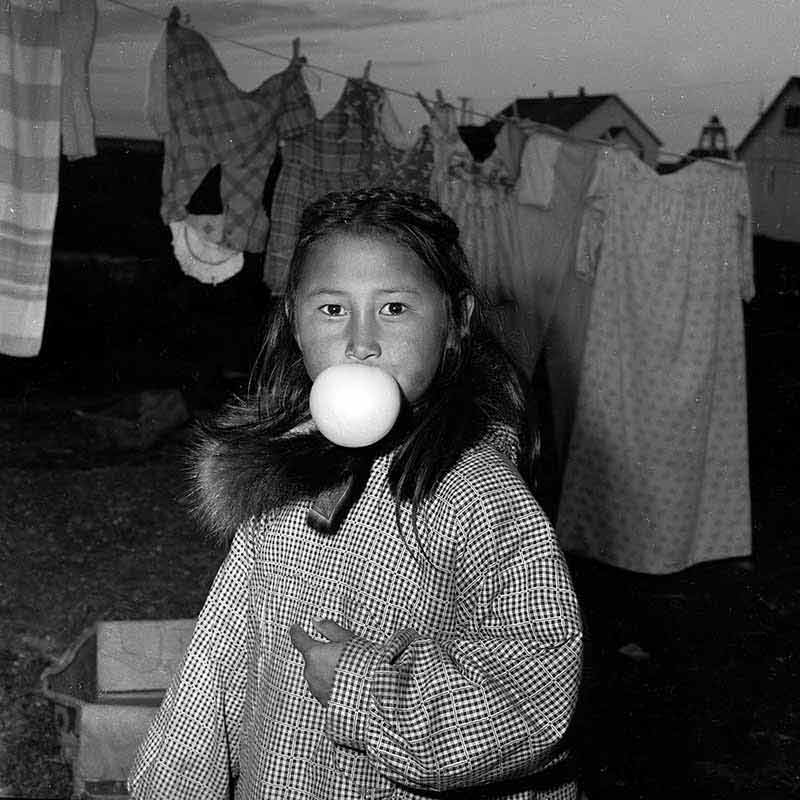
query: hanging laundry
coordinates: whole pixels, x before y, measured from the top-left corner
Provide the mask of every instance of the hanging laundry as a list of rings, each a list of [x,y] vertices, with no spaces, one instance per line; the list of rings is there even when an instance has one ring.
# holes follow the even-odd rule
[[[97,10],[95,0],[61,0],[61,12],[59,21],[62,56],[62,92],[61,129],[62,153],[70,160],[96,155],[94,117],[90,100],[89,65],[95,37]]]
[[[59,44],[59,0],[29,0],[26,4],[4,3],[0,6],[0,195],[0,352],[12,356],[35,357],[40,351],[45,317],[52,239],[57,204],[60,145],[62,57]]]
[[[333,108],[301,135],[286,139],[281,146],[282,167],[275,186],[272,205],[271,228],[265,263],[265,281],[273,293],[282,294],[302,210],[309,203],[330,191],[358,187],[370,165],[369,142],[374,124],[372,117],[378,99],[379,89],[371,83],[358,79],[348,79],[339,99]]]
[[[231,250],[213,240],[214,234],[204,230],[200,227],[204,222],[204,216],[189,216],[186,220],[171,222],[173,252],[184,273],[203,283],[217,285],[232,277],[241,271],[244,264],[244,256],[242,252]]]
[[[341,96],[333,108],[300,135],[286,138],[281,149],[282,166],[275,185],[272,204],[271,227],[265,265],[265,280],[272,292],[278,294],[283,292],[301,212],[307,204],[332,191],[384,185],[427,194],[433,162],[432,144],[424,132],[407,148],[396,146],[404,143],[392,121],[393,112],[383,89],[367,80],[350,78],[346,83]]]
[[[588,200],[602,220],[601,246],[592,249],[597,261],[579,260],[578,267],[595,274],[577,404],[556,526],[564,549],[624,569],[656,574],[674,572],[705,561],[751,554],[751,516],[748,465],[743,301],[754,297],[749,198],[744,166],[701,160],[671,175],[660,176],[629,152],[605,149]]]
[[[217,164],[209,171],[193,194],[186,207],[187,215],[184,220],[169,223],[172,235],[173,252],[183,272],[203,283],[216,285],[232,277],[241,271],[244,265],[243,252],[231,250],[222,244],[225,232],[225,223],[221,195],[221,165]]]
[[[509,323],[517,333],[511,338],[513,354],[529,379],[539,359],[544,357],[550,396],[556,454],[562,470],[573,419],[592,288],[577,267],[578,247],[584,218],[585,198],[594,175],[598,146],[536,132],[526,140],[512,207],[512,226],[516,237],[515,250],[517,257],[512,263],[512,282],[516,305]],[[555,163],[540,158],[541,153],[556,154]],[[552,173],[541,179],[542,169]]]
[[[262,196],[279,137],[295,136],[314,121],[314,108],[302,77],[301,63],[295,61],[284,71],[269,78],[251,92],[243,92],[229,80],[224,68],[203,36],[174,22],[167,23],[167,94],[171,127],[164,139],[165,149],[161,214],[165,223],[185,220],[189,199],[212,167],[221,164],[221,197],[225,215],[224,246],[235,251],[264,252],[269,224],[263,207]]]
[[[507,317],[517,303],[511,274],[518,259],[511,212],[512,193],[516,180],[524,135],[516,126],[506,125],[497,133],[495,150],[483,161],[477,162],[459,134],[455,108],[443,103],[433,105],[434,168],[431,181],[431,192],[445,211],[451,215],[459,227],[461,244],[467,256],[476,286],[488,302],[491,324],[512,352],[519,349],[519,343],[509,341],[517,332],[507,324]]]
[[[456,108],[440,99],[429,108],[431,116],[431,132],[433,145],[434,161],[430,182],[430,196],[441,205],[449,204],[450,178],[461,175],[465,169],[469,170],[476,162],[469,148],[459,134]]]
[[[160,139],[164,139],[171,129],[167,92],[167,28],[165,28],[160,37],[150,59],[145,90],[145,97],[144,114],[152,129]]]
[[[433,142],[430,135],[430,125],[424,125],[413,136],[404,130],[385,91],[381,91],[376,111],[377,124],[373,127],[371,170],[368,179],[370,185],[382,185],[427,196],[429,195],[430,179],[434,164]]]
[[[549,208],[552,200],[555,178],[555,166],[562,143],[562,139],[539,133],[534,133],[527,139],[523,152],[520,178],[517,187],[517,196],[520,202],[542,208]]]

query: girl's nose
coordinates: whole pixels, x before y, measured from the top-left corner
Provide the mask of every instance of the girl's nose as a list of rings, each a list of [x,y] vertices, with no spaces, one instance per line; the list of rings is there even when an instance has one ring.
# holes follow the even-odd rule
[[[350,334],[345,353],[347,359],[362,361],[372,358],[378,358],[381,354],[381,349],[373,324],[367,320],[359,320],[354,318],[350,327]]]

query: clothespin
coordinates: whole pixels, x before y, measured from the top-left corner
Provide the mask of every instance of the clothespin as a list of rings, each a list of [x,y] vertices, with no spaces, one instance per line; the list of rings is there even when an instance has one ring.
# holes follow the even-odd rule
[[[365,66],[362,78],[363,81],[368,81],[370,77],[370,73],[372,62],[371,60],[368,60]]]
[[[441,90],[437,88],[435,91],[436,98],[436,102],[440,105],[447,105],[446,100],[445,102],[444,96]]]
[[[166,19],[168,26],[174,26],[180,24],[181,14],[180,10],[177,6],[173,6],[167,18]]]
[[[300,54],[300,37],[297,37],[292,40],[292,58],[290,64],[293,65],[304,65],[306,62],[306,58]]]
[[[471,116],[470,97],[458,97],[461,102],[460,123],[463,127],[463,125],[471,124],[472,121]]]
[[[427,113],[431,116],[433,116],[433,110],[429,102],[421,93],[422,92],[416,91],[416,97]]]

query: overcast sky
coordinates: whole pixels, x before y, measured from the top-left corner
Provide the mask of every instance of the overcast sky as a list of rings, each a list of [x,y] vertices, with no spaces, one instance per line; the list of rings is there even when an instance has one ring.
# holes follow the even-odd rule
[[[366,60],[372,60],[371,79],[383,85],[432,97],[437,87],[457,106],[461,97],[470,97],[475,111],[493,115],[516,97],[575,93],[580,85],[590,94],[617,93],[663,141],[666,152],[683,153],[696,144],[702,126],[714,112],[727,128],[731,145],[738,144],[757,117],[759,106],[769,103],[791,75],[800,74],[800,0],[707,0],[702,5],[680,0],[574,0],[435,0],[379,0],[373,3],[356,0],[190,0],[179,5],[195,29],[206,35],[235,84],[247,91],[286,66],[286,61],[214,38],[221,37],[289,56],[292,38],[300,36],[302,51],[310,63],[347,75],[362,75]],[[143,116],[147,64],[160,35],[170,6],[153,0],[124,0],[155,16],[139,14],[105,0],[98,0],[99,21],[91,68],[92,97],[99,135],[154,138]],[[335,103],[345,80],[313,69],[306,76],[320,117]],[[412,130],[425,121],[417,102],[393,93],[390,98],[404,124]]]

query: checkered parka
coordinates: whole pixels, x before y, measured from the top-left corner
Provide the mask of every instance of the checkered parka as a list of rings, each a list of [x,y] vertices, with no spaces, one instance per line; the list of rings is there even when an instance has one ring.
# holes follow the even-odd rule
[[[133,798],[201,800],[205,798],[336,800],[363,798],[406,800],[473,787],[459,797],[570,800],[577,795],[572,781],[548,787],[535,777],[564,758],[561,743],[576,705],[582,656],[581,620],[575,593],[551,526],[507,456],[485,440],[463,454],[420,511],[414,534],[409,508],[401,507],[399,530],[386,476],[391,454],[376,459],[363,493],[334,534],[319,534],[307,524],[308,501],[292,502],[242,526],[209,594],[183,664],[139,752],[129,783]],[[314,700],[303,678],[303,658],[291,645],[288,629],[295,622],[319,640],[311,623],[327,617],[353,632],[339,663],[328,708]]]

